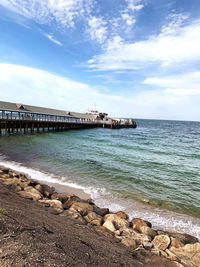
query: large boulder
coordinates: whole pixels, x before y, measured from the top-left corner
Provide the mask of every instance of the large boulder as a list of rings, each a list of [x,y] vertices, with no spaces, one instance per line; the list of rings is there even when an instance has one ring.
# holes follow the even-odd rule
[[[86,216],[88,213],[93,211],[93,206],[87,203],[80,202],[76,202],[72,204],[70,208],[71,211],[75,211],[74,210],[78,212],[83,216]]]
[[[51,187],[45,184],[37,184],[36,182],[35,187],[41,194],[42,194],[46,197],[48,198],[49,197],[54,193],[55,189],[54,187]]]
[[[128,216],[125,212],[121,211],[116,212],[117,215],[126,220],[128,220]]]
[[[104,227],[110,231],[114,233],[116,230],[116,229],[112,221],[107,220],[107,221],[104,222],[103,227]]]
[[[21,188],[23,190],[30,185],[31,181],[29,180],[25,181],[21,181],[21,178],[20,181],[19,185]]]
[[[6,179],[11,178],[10,174],[6,174],[2,172],[0,175],[1,179]],[[13,178],[13,177],[12,176],[12,178]]]
[[[76,212],[78,211],[68,209],[68,210],[65,211],[64,214],[65,215],[69,216],[70,218],[74,219],[80,224],[84,225],[88,224],[86,222],[79,212]]]
[[[4,168],[0,169],[4,172],[2,173],[8,174],[10,170],[10,169],[2,167]]]
[[[150,222],[143,220],[139,218],[133,218],[131,222],[132,223],[132,227],[133,229],[138,231],[141,232],[141,228],[142,226],[146,226],[151,228],[151,226],[152,226]]]
[[[118,230],[122,228],[126,228],[129,227],[129,223],[128,221],[121,217],[116,214],[108,214],[104,216],[104,221],[105,223],[109,221],[110,222],[113,224],[115,229]]]
[[[54,192],[51,196],[52,201],[53,199],[61,201],[63,203],[65,203],[69,198],[69,194],[66,193],[66,194]]]
[[[146,242],[151,242],[151,237],[150,237],[147,235],[140,233],[139,233],[136,231],[130,228],[126,228],[124,229],[123,229],[122,233],[122,237],[124,237],[135,240],[137,244],[144,244]]]
[[[96,212],[90,212],[83,218],[87,221],[86,222],[90,223],[94,225],[98,225],[97,226],[102,224],[102,222],[103,218],[95,213]]]
[[[41,193],[37,190],[34,188],[30,186],[27,187],[23,189],[25,190],[23,191],[18,192],[18,194],[25,198],[31,199],[37,201],[35,200],[40,200],[42,197]]]
[[[195,243],[193,244],[188,244],[182,247],[177,248],[173,247],[170,248],[170,252],[171,252],[176,255],[180,262],[186,266],[191,267],[199,267],[200,265],[200,243]]]
[[[69,198],[63,203],[63,208],[65,209],[69,209],[72,205],[73,204],[77,202],[81,202],[89,204],[86,200],[83,200],[77,196],[72,194],[67,194],[65,195]]]
[[[154,230],[147,226],[141,226],[140,228],[140,232],[143,234],[150,236],[152,240],[156,235],[156,232]]]
[[[169,236],[167,235],[157,235],[153,240],[152,242],[155,248],[162,250],[164,250],[168,248],[170,244],[171,241]]]
[[[177,240],[178,240],[185,245],[188,244],[193,244],[199,241],[198,240],[196,237],[195,237],[188,234],[182,233],[184,234],[180,233],[175,233],[166,231],[162,231],[160,230],[156,232],[160,235],[161,234],[165,234],[176,239]]]
[[[7,178],[9,179],[2,180],[2,183],[6,185],[15,185],[15,186],[19,185],[20,181],[18,178]]]
[[[167,255],[167,258],[172,261],[177,261],[178,260],[177,256],[168,249],[165,250],[165,251]]]
[[[63,208],[61,201],[57,200],[53,200],[45,199],[44,200],[40,200],[41,203],[43,203],[47,204],[54,209],[55,213],[58,214],[62,213],[64,209]]]
[[[180,248],[178,247],[183,247],[184,245],[185,244],[181,242],[180,239],[172,237],[170,238],[171,240],[170,248],[173,247]]]
[[[93,211],[97,214],[103,217],[104,216],[109,213],[109,209],[107,208],[99,208],[98,206],[94,205],[93,207]]]

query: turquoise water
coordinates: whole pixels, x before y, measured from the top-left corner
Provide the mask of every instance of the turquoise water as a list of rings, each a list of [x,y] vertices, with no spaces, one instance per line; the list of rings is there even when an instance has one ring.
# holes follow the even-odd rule
[[[98,128],[94,129],[47,133],[43,134],[6,136],[0,137],[0,147],[1,161],[14,161],[30,168],[36,169],[56,177],[57,181],[67,182],[85,189],[90,188],[91,193],[100,194],[102,199],[107,195],[129,202],[135,200],[163,210],[169,210],[196,218],[200,218],[200,122],[165,121],[153,120],[136,120],[138,127],[135,129],[123,129],[115,130]]]

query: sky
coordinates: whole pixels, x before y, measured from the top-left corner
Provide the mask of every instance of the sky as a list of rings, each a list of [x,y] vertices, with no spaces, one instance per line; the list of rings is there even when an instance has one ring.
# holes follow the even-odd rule
[[[200,121],[200,0],[194,0],[41,0],[0,0],[0,100],[80,112],[85,112],[89,109],[96,109],[102,112],[107,112],[110,116],[155,119],[191,120]]]

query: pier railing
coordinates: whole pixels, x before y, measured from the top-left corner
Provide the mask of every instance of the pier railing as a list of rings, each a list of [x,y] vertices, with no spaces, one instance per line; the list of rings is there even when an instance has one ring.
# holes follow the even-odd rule
[[[68,117],[52,116],[57,118],[51,118],[51,116],[41,115],[39,113],[37,117],[33,116],[23,116],[17,115],[19,116],[8,114],[1,114],[0,112],[0,120],[13,121],[26,121],[43,122],[57,122],[68,123],[66,122],[73,123],[84,123],[82,124],[89,123],[103,123],[99,120],[95,120],[78,118]],[[40,116],[44,116],[45,117],[40,117]]]
[[[108,118],[103,120],[99,119],[83,118],[74,117],[70,115],[66,116],[42,114],[26,112],[19,112],[8,110],[10,111],[4,110],[0,110],[0,134],[2,134],[2,130],[5,133],[10,133],[21,132],[24,128],[24,133],[29,132],[33,132],[36,128],[38,133],[42,128],[44,132],[46,128],[47,129],[60,130],[67,129],[79,129],[96,127],[109,128],[114,128],[112,129],[121,128],[136,128],[135,122],[131,120],[122,120],[118,119],[118,120]]]

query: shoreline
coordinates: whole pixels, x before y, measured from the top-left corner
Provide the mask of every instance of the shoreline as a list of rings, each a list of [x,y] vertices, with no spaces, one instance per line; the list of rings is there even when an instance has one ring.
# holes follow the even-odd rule
[[[186,214],[176,212],[162,208],[156,207],[151,205],[147,203],[145,204],[137,200],[129,199],[124,199],[114,195],[104,192],[102,193],[96,192],[96,190],[92,188],[85,188],[85,187],[71,182],[67,182],[61,179],[60,180],[55,176],[48,173],[25,166],[20,163],[5,160],[4,162],[0,161],[0,166],[5,167],[24,174],[30,178],[49,185],[55,187],[57,191],[61,193],[68,192],[76,195],[83,199],[92,198],[99,207],[107,207],[113,212],[117,212],[118,210],[122,210],[130,216],[128,217],[138,217],[151,222],[154,228],[155,228],[167,231],[174,231],[182,233],[188,233],[193,236],[197,237],[200,241],[200,218],[190,216]]]
[[[89,225],[97,229],[97,228],[106,235],[111,236],[133,251],[141,251],[166,258],[172,262],[176,262],[179,266],[198,266],[199,262],[195,256],[194,262],[190,259],[192,265],[184,257],[193,251],[196,253],[200,253],[200,244],[197,238],[186,234],[172,233],[160,230],[156,230],[152,228],[151,222],[136,218],[128,218],[128,215],[122,211],[115,212],[117,213],[110,212],[108,208],[100,208],[90,199],[83,199],[69,192],[61,193],[56,192],[55,189],[47,185],[42,184],[29,178],[25,175],[4,167],[5,168],[0,168],[0,180],[2,184],[11,190],[15,191],[17,195],[27,201],[26,199],[35,200],[32,202],[39,202],[50,208],[55,216],[63,216],[63,214],[67,214],[84,225]],[[3,215],[2,211],[4,207],[0,207]],[[6,217],[6,209],[4,214]]]

